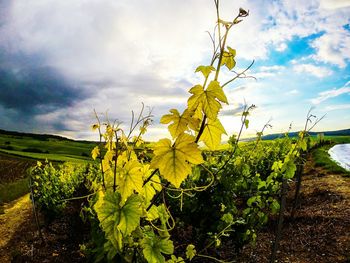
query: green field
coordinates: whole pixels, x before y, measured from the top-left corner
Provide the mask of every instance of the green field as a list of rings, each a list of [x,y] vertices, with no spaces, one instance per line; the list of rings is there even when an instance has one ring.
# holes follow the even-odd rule
[[[45,136],[36,138],[25,134],[12,135],[0,133],[0,152],[16,156],[19,156],[34,159],[54,161],[64,162],[65,161],[91,161],[91,151],[97,144],[93,142],[78,141],[56,138],[49,136]]]
[[[346,176],[350,176],[350,171],[345,170],[345,169],[340,166],[334,161],[331,159],[328,153],[329,149],[333,147],[334,145],[339,144],[350,143],[350,136],[325,136],[324,140],[325,140],[326,144],[313,150],[312,151],[312,155],[316,166],[322,167],[329,171],[332,171],[333,173],[342,174]]]
[[[36,160],[47,160],[53,162],[88,162],[92,161],[91,155],[91,151],[97,144],[93,142],[77,141],[71,140],[61,137],[46,135],[24,134],[19,133],[3,132],[0,131],[0,214],[1,212],[1,204],[9,202],[16,199],[29,191],[27,169],[35,165]]]

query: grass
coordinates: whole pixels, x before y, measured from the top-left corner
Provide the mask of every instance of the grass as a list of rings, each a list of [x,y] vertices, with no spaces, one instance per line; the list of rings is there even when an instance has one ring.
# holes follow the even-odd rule
[[[0,184],[0,208],[3,203],[7,203],[20,197],[29,192],[29,177],[21,179],[5,184]]]
[[[315,149],[312,151],[312,155],[316,166],[322,167],[331,172],[337,174],[341,174],[346,176],[350,176],[350,171],[348,171],[342,167],[337,164],[336,162],[331,159],[329,154],[328,153],[329,149],[333,147],[335,144],[346,143],[350,143],[350,136],[334,136],[330,137],[328,136],[324,138],[331,141],[331,144],[325,145]]]
[[[28,158],[55,161],[63,162],[66,161],[87,161],[91,160],[91,151],[97,144],[93,142],[90,142],[67,140],[60,139],[47,137],[48,138],[42,139],[34,138],[28,135],[14,135],[0,134],[0,152],[16,156],[20,156]]]

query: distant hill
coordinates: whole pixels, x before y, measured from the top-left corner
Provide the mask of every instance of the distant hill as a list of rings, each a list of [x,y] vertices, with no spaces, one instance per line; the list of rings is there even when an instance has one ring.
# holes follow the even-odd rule
[[[342,130],[331,131],[313,132],[309,132],[309,134],[313,136],[317,136],[318,134],[322,133],[326,136],[350,136],[350,129],[346,129]],[[277,133],[279,134],[274,134],[266,135],[261,138],[264,140],[271,140],[284,137],[285,134],[283,133]],[[290,137],[294,137],[298,136],[298,133],[300,132],[290,132],[289,135]]]
[[[57,135],[45,134],[27,133],[23,132],[11,131],[0,129],[0,135],[5,135],[21,137],[29,137],[42,141],[47,141],[51,139],[53,139],[61,141],[73,141],[87,143],[91,143],[91,141],[81,140],[75,140],[71,139],[61,136]]]

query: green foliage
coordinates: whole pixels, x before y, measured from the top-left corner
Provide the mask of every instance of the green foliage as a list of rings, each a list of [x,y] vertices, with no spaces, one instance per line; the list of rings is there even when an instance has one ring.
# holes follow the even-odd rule
[[[64,200],[72,197],[75,191],[84,181],[84,174],[86,170],[86,166],[69,163],[64,163],[56,168],[50,163],[43,163],[39,162],[35,167],[31,168],[29,172],[33,189],[34,201],[35,199],[37,205],[43,210],[55,214],[61,212],[67,203]]]
[[[170,255],[174,253],[174,249],[173,242],[167,237],[163,238],[159,236],[158,237],[150,227],[146,227],[144,231],[144,236],[141,242],[142,251],[145,258],[149,263],[164,263],[165,259],[163,255],[164,254]]]
[[[0,205],[14,200],[20,197],[29,192],[29,182],[28,177],[27,177],[15,181],[3,184],[0,184]]]

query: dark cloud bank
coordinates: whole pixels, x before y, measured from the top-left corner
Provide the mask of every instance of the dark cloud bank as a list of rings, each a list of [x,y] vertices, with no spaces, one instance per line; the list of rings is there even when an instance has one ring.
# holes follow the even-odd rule
[[[5,109],[9,109],[28,116],[50,112],[62,107],[72,106],[78,100],[86,98],[87,94],[81,89],[68,81],[57,71],[53,68],[48,66],[41,66],[35,62],[36,58],[17,54],[7,54],[3,51],[0,51],[0,104]]]

